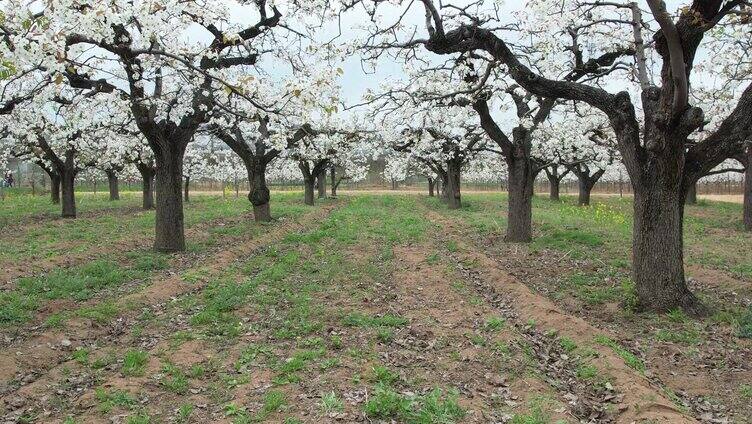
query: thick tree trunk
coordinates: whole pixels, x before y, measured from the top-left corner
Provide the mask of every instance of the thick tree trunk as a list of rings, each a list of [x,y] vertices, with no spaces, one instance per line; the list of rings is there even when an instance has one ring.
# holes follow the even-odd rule
[[[62,171],[60,181],[62,194],[61,198],[62,202],[62,218],[76,218],[76,208],[74,187],[75,179],[75,172],[73,171],[67,170],[63,172]]]
[[[323,199],[321,198],[326,198],[327,194],[326,193],[326,169],[322,169],[322,171],[317,175],[316,182],[317,190],[318,194],[318,198]]]
[[[578,177],[578,184],[579,188],[578,195],[578,206],[589,206],[590,204],[591,192],[594,184],[590,181],[588,177]]]
[[[60,192],[61,190],[61,178],[56,175],[50,175],[51,182],[50,189],[51,196],[51,200],[53,204],[60,204],[61,198]]]
[[[139,167],[139,171],[141,175],[142,179],[142,208],[146,210],[153,209],[155,204],[154,199],[154,178],[155,174],[154,170],[149,168]]]
[[[246,165],[248,173],[250,189],[248,197],[253,206],[254,214],[254,218],[256,222],[270,222],[272,219],[270,209],[270,192],[266,184],[265,177],[266,166],[262,158]]]
[[[509,242],[530,242],[532,239],[532,202],[534,177],[531,163],[529,159],[525,158],[519,158],[509,157],[507,161],[509,172],[509,199],[508,222],[507,231],[505,240]]]
[[[745,231],[752,231],[752,148],[749,148],[749,152],[747,154],[747,160],[744,178],[743,214],[743,220]]]
[[[119,191],[119,180],[117,174],[113,171],[110,170],[106,172],[108,180],[109,196],[109,200],[112,201],[120,200]]]
[[[461,165],[455,160],[447,161],[447,191],[448,209],[461,209],[461,194],[460,187]]]
[[[549,181],[550,195],[549,193],[550,200],[556,201],[560,201],[560,180],[557,175],[552,174],[547,172],[547,177]]]
[[[693,314],[700,314],[704,312],[704,308],[689,290],[685,281],[683,262],[683,230],[684,192],[681,188],[656,179],[649,184],[634,187],[633,271],[640,309],[663,312],[680,307]]]
[[[185,251],[184,217],[183,204],[183,168],[183,162],[184,150],[177,146],[171,145],[169,150],[162,151],[162,155],[158,155],[155,180],[156,196],[156,234],[154,246],[155,250],[163,252]]]
[[[337,197],[337,190],[336,173],[335,168],[333,165],[330,169],[331,196],[333,197]]]
[[[315,193],[316,177],[312,176],[304,179],[304,203],[307,205],[314,206]]]
[[[429,197],[434,197],[434,187],[435,183],[433,179],[432,178],[428,178],[428,185],[429,193]]]
[[[697,182],[696,182],[692,184],[691,184],[687,191],[685,200],[685,204],[689,205],[693,205],[697,204]]]
[[[190,177],[186,176],[184,180],[184,191],[183,195],[185,203],[190,201],[189,189],[190,185]]]

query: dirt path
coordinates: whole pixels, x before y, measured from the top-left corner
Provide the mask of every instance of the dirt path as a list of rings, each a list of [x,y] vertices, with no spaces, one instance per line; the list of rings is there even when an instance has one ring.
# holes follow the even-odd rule
[[[452,240],[459,247],[452,255],[470,279],[474,280],[478,294],[500,306],[507,305],[511,307],[518,318],[517,326],[521,322],[532,323],[543,332],[553,332],[560,336],[565,336],[581,346],[587,346],[597,352],[597,357],[593,358],[593,364],[602,372],[607,374],[613,388],[619,395],[615,420],[619,423],[643,422],[688,423],[696,421],[682,413],[662,392],[660,388],[652,385],[650,381],[628,366],[611,348],[594,343],[596,336],[614,337],[579,318],[566,313],[545,297],[534,292],[527,286],[510,275],[488,256],[463,242],[463,238],[458,225],[431,211],[428,218],[439,224],[446,232],[447,238]]]
[[[93,345],[102,348],[122,343],[128,335],[126,331],[137,323],[136,317],[148,310],[150,314],[159,314],[171,300],[185,294],[198,292],[203,289],[213,276],[222,272],[227,266],[252,254],[255,250],[271,244],[292,232],[301,231],[324,218],[336,205],[332,203],[305,215],[296,222],[280,222],[263,235],[238,244],[227,250],[221,250],[198,267],[201,271],[199,280],[186,281],[185,274],[169,273],[155,277],[147,286],[136,292],[117,299],[117,305],[121,306],[123,311],[118,317],[107,325],[97,325],[88,319],[71,318],[63,329],[45,329],[20,343],[0,350],[0,357],[7,358],[0,364],[0,393],[2,397],[2,408],[9,416],[36,402],[49,402],[49,387],[53,387],[65,372],[67,359],[77,348]],[[162,336],[169,337],[170,333]]]

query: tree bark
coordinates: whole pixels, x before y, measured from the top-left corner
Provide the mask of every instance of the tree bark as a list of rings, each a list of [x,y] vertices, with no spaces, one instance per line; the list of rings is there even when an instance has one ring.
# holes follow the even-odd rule
[[[304,203],[307,205],[312,206],[314,205],[315,193],[316,178],[313,176],[304,179]]]
[[[533,192],[534,174],[530,160],[525,157],[516,157],[510,156],[506,158],[509,171],[509,199],[508,222],[507,231],[505,239],[508,242],[530,242],[532,239],[532,198]]]
[[[746,155],[746,159],[744,181],[743,210],[743,221],[745,230],[752,232],[752,147],[748,147]]]
[[[183,171],[183,159],[185,148],[180,146],[181,142],[170,145],[157,156],[157,162],[155,178],[156,198],[156,220],[155,224],[156,234],[154,246],[155,250],[163,252],[185,251],[184,217],[183,204]]]
[[[155,171],[152,167],[145,165],[136,165],[142,177],[142,208],[145,210],[153,209],[155,204],[154,199],[154,185]]]
[[[564,175],[559,175],[556,169],[550,171],[547,167],[545,170],[547,178],[549,182],[550,194],[549,193],[550,200],[556,201],[560,201],[560,182]],[[556,166],[553,167],[556,168]]]
[[[66,170],[61,173],[60,181],[62,194],[61,198],[62,202],[62,218],[76,218],[76,208],[74,187],[75,179],[75,171],[71,170]]]
[[[449,160],[447,163],[447,191],[448,209],[461,209],[461,193],[460,189],[461,167],[459,160]]]
[[[183,197],[184,195],[184,200],[186,203],[190,201],[189,189],[190,185],[190,177],[186,176],[184,180],[184,184],[183,189],[184,187],[184,192]]]
[[[250,188],[248,198],[253,206],[254,214],[254,218],[256,222],[270,222],[272,219],[270,209],[270,192],[265,181],[266,164],[263,158],[251,160],[246,166],[248,172],[249,184]]]
[[[689,205],[693,205],[697,204],[697,182],[694,182],[696,183],[691,184],[688,190],[686,195],[685,204]]]
[[[683,192],[670,188],[663,181],[657,180],[654,184],[636,185],[634,192],[633,268],[633,278],[636,283],[636,288],[640,309],[663,312],[680,307],[694,314],[704,313],[704,308],[689,290],[685,281],[683,262],[683,219],[684,205]]]
[[[61,187],[61,179],[58,175],[50,174],[51,185],[50,186],[51,200],[53,204],[60,204],[61,198],[61,193],[60,195]]]
[[[590,204],[591,193],[593,186],[587,178],[578,178],[578,206],[589,206]]]
[[[119,191],[119,181],[117,173],[113,170],[107,170],[106,172],[108,180],[109,196],[109,200],[112,201],[120,200]]]
[[[338,197],[337,196],[337,185],[338,185],[336,181],[336,171],[334,166],[333,165],[330,169],[330,174],[331,192],[331,196],[334,198]]]
[[[598,169],[595,173],[591,174],[588,166],[579,164],[570,168],[577,177],[578,179],[578,206],[589,206],[590,204],[591,193],[594,186],[606,171],[602,169]]]
[[[326,169],[322,169],[320,173],[318,174],[316,179],[316,183],[318,194],[318,198],[322,199],[327,197],[326,196]]]
[[[434,187],[435,183],[433,178],[428,178],[428,185],[429,193],[429,197],[434,197]]]

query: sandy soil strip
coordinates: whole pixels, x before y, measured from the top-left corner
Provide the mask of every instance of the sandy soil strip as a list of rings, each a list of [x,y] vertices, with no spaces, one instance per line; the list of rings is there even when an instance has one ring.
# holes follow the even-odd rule
[[[434,212],[429,212],[428,217],[447,231],[448,237],[455,241],[460,248],[454,255],[461,264],[474,264],[464,270],[470,275],[477,277],[479,291],[488,295],[492,293],[503,297],[506,303],[512,306],[523,321],[533,320],[538,327],[552,330],[571,339],[581,346],[590,346],[597,351],[599,356],[593,360],[593,364],[613,377],[613,386],[623,397],[616,423],[650,422],[665,423],[693,423],[697,421],[681,412],[659,389],[655,387],[644,377],[627,366],[621,358],[610,348],[593,343],[593,339],[597,334],[614,337],[594,327],[584,320],[566,313],[548,299],[535,293],[527,286],[501,269],[493,259],[463,242],[457,223],[451,221]]]

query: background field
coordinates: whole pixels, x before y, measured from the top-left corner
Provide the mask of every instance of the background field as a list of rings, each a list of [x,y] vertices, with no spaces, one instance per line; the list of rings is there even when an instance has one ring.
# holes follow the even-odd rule
[[[534,201],[535,240],[530,245],[504,244],[506,196],[498,193],[465,193],[461,210],[449,211],[438,200],[414,193],[349,193],[305,208],[300,192],[273,192],[273,224],[255,224],[243,196],[195,195],[186,208],[188,252],[167,256],[150,251],[154,214],[140,210],[137,193],[124,193],[121,202],[106,202],[104,193],[79,195],[79,219],[63,221],[45,197],[10,196],[0,203],[0,350],[0,417],[25,422],[351,422],[389,420],[414,423],[481,422],[544,423],[592,418],[605,423],[625,410],[618,420],[653,419],[752,422],[752,343],[743,335],[752,336],[752,239],[741,228],[741,205],[704,200],[686,209],[685,248],[690,286],[715,312],[699,321],[677,311],[664,315],[635,313],[630,275],[631,199],[596,196],[591,207],[576,207],[574,198],[566,197],[559,204],[537,196]]]

